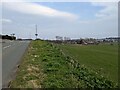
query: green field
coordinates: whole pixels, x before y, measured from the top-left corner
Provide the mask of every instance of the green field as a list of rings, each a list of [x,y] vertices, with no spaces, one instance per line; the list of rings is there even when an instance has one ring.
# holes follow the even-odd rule
[[[68,45],[58,45],[44,41],[43,41],[37,40],[39,41],[33,41],[31,42],[22,62],[18,70],[17,71],[17,75],[15,79],[11,81],[10,86],[12,88],[114,88],[118,86],[114,81],[115,77],[115,74],[117,74],[114,69],[114,68],[117,69],[117,66],[114,66],[117,64],[117,60],[116,55],[118,53],[112,53],[114,52],[112,51],[116,52],[117,49],[116,46],[108,46],[104,45],[92,46],[88,46]],[[107,59],[104,59],[105,60],[100,62],[100,55],[104,55],[104,58],[105,58],[105,54],[105,53],[107,57],[113,55],[112,57],[109,57],[110,61]],[[101,70],[108,70],[110,71],[106,71],[105,75],[104,77],[104,73],[101,71],[101,74],[97,71],[96,70],[102,67],[103,69]],[[112,74],[108,76],[114,77],[114,79],[109,80],[106,76],[109,74],[107,73],[111,73],[114,72],[112,76]],[[110,70],[107,67],[109,66],[112,70]],[[99,65],[95,65],[95,63],[97,64],[98,61]],[[112,59],[116,60],[116,61],[112,61],[111,59]],[[111,52],[106,51],[106,50],[110,50]],[[87,53],[89,55],[86,57]],[[109,63],[111,66],[108,65]],[[108,55],[106,54],[107,52],[108,54]],[[97,56],[98,54],[99,56],[99,57]],[[96,51],[97,53],[94,52]],[[100,65],[103,64],[105,65]],[[100,48],[101,46],[101,50]],[[112,66],[113,64],[113,68]]]
[[[74,58],[79,61],[79,63],[84,65],[91,69],[96,71],[100,73],[102,75],[112,80],[117,83],[118,81],[118,44],[111,45],[109,44],[92,45],[82,45],[84,46],[78,45],[74,45],[69,44],[65,45],[59,45],[63,51],[67,54],[68,54]]]

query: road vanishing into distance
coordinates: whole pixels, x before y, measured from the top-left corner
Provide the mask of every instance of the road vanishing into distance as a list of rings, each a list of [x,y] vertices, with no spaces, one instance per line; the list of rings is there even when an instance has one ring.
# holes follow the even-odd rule
[[[14,41],[6,40],[2,42],[2,87],[6,87],[8,86],[8,82],[14,77],[16,76],[12,73],[15,73],[17,69],[17,67],[19,64],[22,58],[22,57],[24,54],[30,42],[31,41]]]

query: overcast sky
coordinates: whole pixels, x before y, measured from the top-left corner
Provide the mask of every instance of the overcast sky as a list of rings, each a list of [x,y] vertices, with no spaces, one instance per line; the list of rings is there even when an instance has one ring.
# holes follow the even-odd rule
[[[118,36],[118,3],[116,2],[93,2],[92,0],[88,2],[27,2],[24,0],[16,0],[19,1],[23,1],[21,2],[3,2],[2,5],[2,15],[1,13],[2,17],[0,18],[0,22],[2,22],[2,34],[6,34],[10,35],[11,33],[15,33],[16,37],[19,38],[35,38],[35,24],[37,24],[38,28],[38,38],[47,39],[55,39],[55,36],[65,36],[73,38],[98,38],[111,37]],[[1,3],[0,5],[1,7]]]

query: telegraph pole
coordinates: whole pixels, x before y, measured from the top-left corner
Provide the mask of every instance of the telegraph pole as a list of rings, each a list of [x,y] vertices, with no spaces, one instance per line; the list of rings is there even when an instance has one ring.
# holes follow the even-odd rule
[[[35,35],[37,40],[38,33],[37,35],[37,23],[35,27],[36,27],[36,34]]]

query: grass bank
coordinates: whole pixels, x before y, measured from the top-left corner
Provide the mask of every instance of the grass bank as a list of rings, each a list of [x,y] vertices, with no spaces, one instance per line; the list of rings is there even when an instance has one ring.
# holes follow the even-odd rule
[[[86,68],[87,67],[81,64],[76,60],[67,55],[62,51],[56,45],[43,41],[32,41],[29,48],[27,53],[23,60],[23,61],[18,70],[17,74],[16,79],[12,81],[10,87],[13,88],[87,88],[91,87],[98,88],[112,88],[117,86],[113,83],[113,82],[102,76],[90,69]]]

